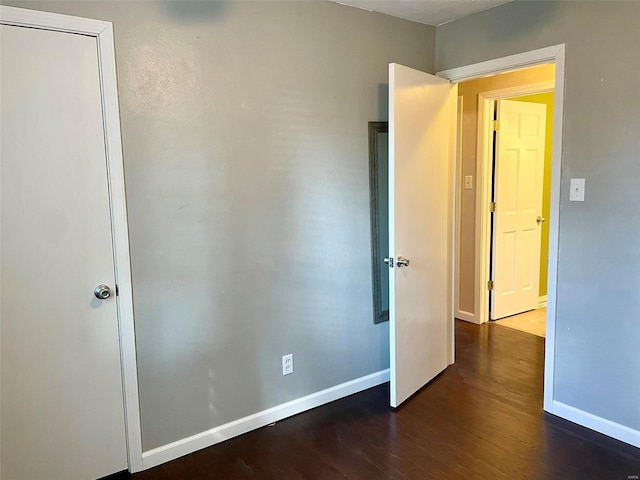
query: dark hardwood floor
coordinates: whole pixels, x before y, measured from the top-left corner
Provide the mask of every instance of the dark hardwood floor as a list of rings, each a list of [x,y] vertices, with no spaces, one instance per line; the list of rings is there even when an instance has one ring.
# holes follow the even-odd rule
[[[250,479],[529,479],[604,479],[635,479],[640,475],[640,450],[543,412],[542,408],[543,384],[544,339],[495,324],[479,326],[457,321],[456,330],[457,362],[394,412],[390,409],[388,385],[380,386],[307,412],[132,476],[133,480]]]

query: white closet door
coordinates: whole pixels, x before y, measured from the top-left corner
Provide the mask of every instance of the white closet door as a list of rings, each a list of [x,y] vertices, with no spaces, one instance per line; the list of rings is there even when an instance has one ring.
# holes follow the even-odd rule
[[[0,249],[1,271],[0,295],[1,307],[1,476],[3,480],[92,480],[127,468],[127,462],[108,185],[96,38],[88,36],[4,25],[0,26],[1,96],[0,198],[1,202]],[[113,291],[110,298],[99,300],[94,294],[94,288],[104,283]]]

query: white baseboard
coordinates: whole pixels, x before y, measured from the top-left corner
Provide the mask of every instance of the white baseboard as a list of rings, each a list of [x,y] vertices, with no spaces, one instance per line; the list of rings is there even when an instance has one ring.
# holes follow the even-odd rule
[[[470,312],[465,311],[456,309],[455,314],[454,313],[455,318],[476,324],[480,324],[476,317],[476,315]]]
[[[553,400],[550,409],[546,409],[550,413],[595,431],[611,437],[634,446],[640,448],[640,431],[635,430],[625,426],[583,411],[560,402]]]
[[[538,306],[538,308],[546,308],[547,304],[547,295],[545,295],[539,297]]]
[[[142,458],[143,469],[150,468],[213,445],[258,428],[353,394],[389,381],[389,369],[386,369],[291,401],[214,428],[143,453]]]

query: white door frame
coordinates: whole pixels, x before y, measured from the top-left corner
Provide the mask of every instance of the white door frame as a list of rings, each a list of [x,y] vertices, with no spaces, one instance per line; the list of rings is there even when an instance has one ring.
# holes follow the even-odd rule
[[[474,323],[486,323],[489,319],[489,291],[486,287],[490,277],[490,270],[489,259],[492,246],[491,229],[491,215],[489,215],[489,204],[491,200],[493,145],[492,130],[490,126],[493,120],[493,112],[492,103],[497,100],[552,91],[554,91],[554,81],[549,81],[483,92],[478,94],[478,133],[477,154],[478,158],[476,176],[478,180],[478,190],[476,196],[476,217],[475,268],[475,289],[476,295],[474,317]]]
[[[555,93],[554,108],[551,193],[549,227],[549,258],[545,361],[544,390],[544,410],[557,414],[554,404],[553,380],[555,369],[555,330],[558,264],[559,210],[561,187],[561,166],[562,156],[565,58],[565,45],[562,44],[451,69],[436,74],[453,82],[459,82],[537,65],[551,63],[555,63],[555,76],[554,89]],[[455,197],[456,209],[460,200]],[[454,232],[458,233],[458,227],[454,224]],[[453,315],[449,321],[454,323]],[[481,290],[477,284],[476,291]]]
[[[123,382],[125,421],[129,470],[135,472],[142,470],[142,451],[135,342],[135,338],[128,229],[119,113],[115,64],[115,56],[112,24],[108,22],[5,6],[0,6],[0,24],[79,34],[94,37],[97,45],[105,143],[114,261],[115,268],[117,312],[118,317],[121,364]]]

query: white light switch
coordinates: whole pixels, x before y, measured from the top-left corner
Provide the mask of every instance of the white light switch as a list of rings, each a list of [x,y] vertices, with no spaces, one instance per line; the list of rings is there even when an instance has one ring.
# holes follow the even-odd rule
[[[585,201],[585,178],[572,178],[570,181],[570,201]]]
[[[464,177],[464,188],[465,190],[469,190],[473,188],[473,177],[470,175],[468,175]]]

